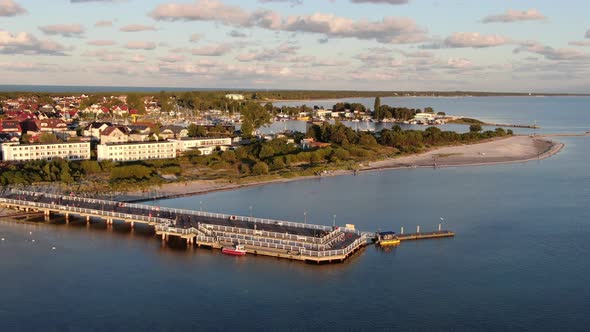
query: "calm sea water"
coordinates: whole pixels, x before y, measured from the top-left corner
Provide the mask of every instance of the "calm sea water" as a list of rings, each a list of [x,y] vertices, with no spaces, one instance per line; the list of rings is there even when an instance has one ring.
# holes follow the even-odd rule
[[[302,220],[306,210],[308,222],[331,225],[335,214],[337,224],[353,223],[362,231],[412,229],[419,224],[423,230],[436,228],[443,217],[445,227],[458,232],[456,238],[406,243],[386,252],[370,246],[349,261],[339,265],[318,266],[262,257],[230,257],[205,249],[188,250],[166,247],[140,227],[134,234],[124,230],[105,231],[102,225],[28,225],[0,222],[0,286],[0,331],[154,330],[158,331],[217,330],[311,330],[494,331],[586,331],[590,323],[590,240],[590,172],[590,139],[585,137],[559,139],[567,145],[564,151],[549,159],[521,164],[460,168],[399,170],[293,182],[156,202],[166,206],[249,214],[265,217]],[[590,98],[578,101],[582,107],[573,109],[571,99],[561,104],[551,98],[528,98],[534,105],[545,99],[563,114],[574,113],[581,119],[571,131],[579,131],[582,124],[590,124],[588,112]],[[491,111],[490,99],[479,99],[478,109]],[[560,117],[556,114],[547,119],[541,111],[534,114],[547,124]],[[532,109],[536,106],[512,106],[518,120],[518,109]],[[499,109],[497,117],[509,116]],[[567,126],[564,119],[555,126]]]

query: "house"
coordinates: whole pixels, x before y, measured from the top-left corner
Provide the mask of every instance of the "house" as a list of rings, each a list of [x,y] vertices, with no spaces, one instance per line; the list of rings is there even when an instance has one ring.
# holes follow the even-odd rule
[[[317,148],[323,148],[328,147],[332,144],[328,143],[321,142],[317,142],[312,138],[301,139],[301,146],[303,150],[307,150]]]
[[[90,146],[90,142],[71,142],[67,143],[61,142],[62,143],[40,144],[31,144],[3,143],[1,146],[3,161],[18,161],[41,160],[63,159],[66,160],[89,160],[91,156]]]
[[[154,142],[138,142],[99,144],[97,147],[97,160],[100,161],[104,160],[121,161],[131,161],[155,159],[159,159],[176,158],[175,142],[156,141]]]
[[[102,131],[100,135],[100,144],[115,143],[123,143],[129,141],[129,129],[123,126],[111,126]]]
[[[17,136],[21,136],[23,131],[20,122],[15,120],[4,120],[0,121],[0,133],[8,134],[12,134]]]
[[[232,144],[232,139],[228,137],[218,137],[214,138],[208,137],[193,138],[187,137],[182,138],[174,140],[169,140],[175,143],[176,150],[181,153],[193,150],[199,150],[202,155],[209,155],[218,148],[222,151],[224,151],[230,148]]]
[[[92,141],[100,141],[100,136],[102,131],[111,126],[112,126],[112,124],[108,122],[94,122],[89,124],[85,127],[83,132],[83,136],[90,137]]]
[[[175,125],[166,125],[168,126],[163,126],[160,130],[160,134],[159,136],[165,139],[174,139],[172,138],[179,139],[184,137],[188,137],[188,129],[184,127]]]

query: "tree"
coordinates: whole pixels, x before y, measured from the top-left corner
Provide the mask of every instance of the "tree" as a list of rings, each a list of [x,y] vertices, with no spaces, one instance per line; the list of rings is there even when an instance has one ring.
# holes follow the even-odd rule
[[[375,119],[379,119],[380,115],[380,111],[381,105],[380,97],[376,97],[374,103],[374,117]]]
[[[478,132],[482,131],[482,126],[478,124],[472,124],[471,126],[470,124],[469,130],[470,128],[470,132]]]
[[[271,114],[264,109],[259,103],[251,102],[246,104],[241,112],[242,122],[242,130],[244,137],[249,137],[252,135],[252,131],[256,130],[262,126],[270,123],[271,118]]]
[[[43,133],[39,135],[39,142],[42,143],[56,143],[59,141],[57,137],[54,134],[50,133]]]
[[[206,136],[206,131],[204,127],[202,126],[197,125],[193,123],[191,123],[187,128],[189,138],[190,137],[202,137]]]
[[[144,98],[137,94],[129,94],[127,97],[127,105],[128,105],[130,109],[136,109],[138,112],[138,114],[145,114],[146,109],[145,108]]]
[[[257,162],[252,168],[252,173],[255,175],[263,175],[268,173],[269,172],[269,168],[267,164],[264,162]]]

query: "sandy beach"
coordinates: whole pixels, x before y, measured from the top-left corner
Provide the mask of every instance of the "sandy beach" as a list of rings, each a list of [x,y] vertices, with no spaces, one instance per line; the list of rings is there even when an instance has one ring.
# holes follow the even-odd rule
[[[562,143],[551,141],[542,137],[518,136],[513,136],[475,144],[444,147],[416,155],[393,158],[367,163],[357,171],[364,172],[388,169],[402,169],[422,167],[451,167],[489,165],[507,163],[524,162],[545,159],[557,153],[564,147]],[[230,190],[273,183],[281,183],[311,178],[316,176],[308,176],[289,179],[283,178],[265,181],[240,184],[226,182],[202,180],[183,183],[173,183],[162,185],[158,190],[157,198],[169,198],[196,195],[225,190]],[[351,175],[353,171],[340,170],[329,173],[325,176]],[[141,192],[131,192],[129,196],[142,197]]]

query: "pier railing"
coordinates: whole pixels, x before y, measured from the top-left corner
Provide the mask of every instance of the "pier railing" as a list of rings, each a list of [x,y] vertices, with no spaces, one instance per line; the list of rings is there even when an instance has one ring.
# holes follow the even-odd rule
[[[347,255],[353,251],[359,246],[366,243],[366,237],[363,235],[348,246],[346,248],[342,249],[322,251],[316,251],[304,249],[301,250],[301,255],[304,255],[312,257],[326,257],[339,256],[343,256]]]
[[[92,216],[105,217],[116,219],[133,221],[142,222],[150,224],[155,224],[172,225],[175,221],[170,219],[155,217],[151,217],[142,215],[122,213],[104,210],[92,209],[66,205],[34,202],[23,200],[17,200],[0,197],[0,202],[15,205],[60,212],[68,212],[80,214],[84,214]]]
[[[65,200],[97,204],[121,204],[120,207],[125,207],[134,208],[151,211],[161,211],[172,212],[176,214],[185,214],[219,219],[244,221],[263,224],[286,226],[299,228],[310,229],[325,231],[333,231],[332,227],[328,226],[303,223],[286,221],[251,217],[218,213],[163,207],[151,205],[138,204],[98,199],[73,196],[50,194],[52,193],[40,193],[14,189],[9,189],[10,193],[34,196],[41,196]]]
[[[246,234],[254,236],[265,236],[273,238],[280,239],[302,242],[306,242],[316,244],[320,243],[321,239],[319,238],[289,234],[274,232],[241,228],[236,227],[224,226],[210,224],[204,223],[208,229],[213,230],[243,234]]]

